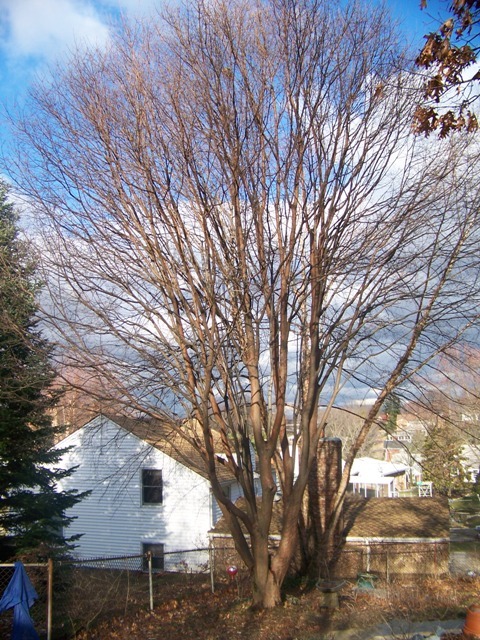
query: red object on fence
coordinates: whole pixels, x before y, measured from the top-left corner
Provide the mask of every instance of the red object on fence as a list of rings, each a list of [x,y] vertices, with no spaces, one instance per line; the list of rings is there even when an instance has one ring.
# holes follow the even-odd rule
[[[237,575],[238,571],[238,568],[234,565],[232,565],[227,567],[227,572],[230,577],[233,578]]]

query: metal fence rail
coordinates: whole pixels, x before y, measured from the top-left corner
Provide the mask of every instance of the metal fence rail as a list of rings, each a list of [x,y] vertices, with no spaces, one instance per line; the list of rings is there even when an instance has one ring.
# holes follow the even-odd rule
[[[58,640],[72,637],[79,630],[90,628],[105,619],[131,614],[140,609],[148,610],[170,599],[180,600],[200,590],[213,591],[215,586],[233,580],[247,589],[248,571],[231,547],[165,552],[160,568],[153,566],[149,554],[141,555],[106,557],[24,565],[40,598],[30,611],[41,640]],[[349,579],[355,581],[357,575],[365,571],[375,573],[380,581],[388,582],[396,577],[414,559],[418,573],[432,568],[432,557],[427,554],[399,553],[396,548],[386,545],[373,548],[367,553],[365,549],[343,550],[343,561],[348,569]],[[12,611],[0,614],[0,638],[7,638],[11,636]],[[10,580],[14,569],[14,564],[0,564],[0,597]],[[480,544],[475,544],[474,552],[480,557]],[[231,573],[232,565],[236,566],[235,576]]]

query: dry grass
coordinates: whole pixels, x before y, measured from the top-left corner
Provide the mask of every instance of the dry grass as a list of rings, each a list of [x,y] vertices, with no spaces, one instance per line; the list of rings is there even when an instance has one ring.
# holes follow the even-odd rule
[[[335,631],[352,628],[367,628],[394,619],[417,620],[441,620],[464,617],[468,606],[475,600],[480,592],[480,578],[469,578],[415,579],[382,584],[372,592],[358,592],[353,583],[346,585],[341,593],[339,609],[322,608],[322,595],[318,590],[295,585],[287,589],[283,607],[269,611],[255,612],[250,609],[245,585],[225,584],[214,594],[210,593],[207,585],[199,585],[195,591],[183,594],[165,593],[165,597],[153,612],[142,611],[132,615],[118,617],[101,624],[94,629],[85,630],[77,635],[77,640],[158,640],[166,638],[170,640],[225,640],[233,638],[244,640],[318,640],[332,637]]]

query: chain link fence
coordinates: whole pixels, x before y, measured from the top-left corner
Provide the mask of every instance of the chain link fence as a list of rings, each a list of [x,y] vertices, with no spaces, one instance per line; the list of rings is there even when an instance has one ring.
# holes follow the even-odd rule
[[[55,563],[53,585],[53,625],[52,640],[59,638],[68,638],[80,630],[90,628],[106,618],[125,616],[141,609],[150,609],[167,599],[183,596],[201,584],[210,585],[209,549],[197,549],[186,551],[164,552],[162,562],[148,554],[130,556],[95,558],[59,563]]]
[[[165,552],[160,561],[149,554],[129,556],[95,558],[40,564],[24,564],[27,573],[39,597],[30,610],[35,628],[41,640],[62,640],[70,638],[80,630],[90,628],[105,619],[130,614],[141,609],[150,609],[168,599],[184,597],[200,586],[207,588],[211,587],[210,554],[209,549],[197,549],[186,551]],[[13,626],[13,608],[0,614],[0,638],[10,638]],[[14,571],[14,564],[0,565],[0,598],[10,581]]]
[[[41,639],[48,638],[50,602],[49,595],[50,588],[49,573],[52,567],[51,563],[37,563],[24,565],[29,578],[38,595],[38,598],[30,609],[30,613],[35,623],[35,627]],[[9,609],[0,615],[0,638],[10,638],[13,625],[13,609]],[[14,564],[0,564],[0,597],[4,592],[10,581],[13,575],[15,566]]]
[[[161,558],[152,558],[150,554],[116,557],[107,557],[49,563],[53,570],[49,581],[49,564],[25,565],[26,571],[39,597],[30,611],[37,631],[42,640],[63,640],[73,637],[76,632],[93,627],[102,620],[129,615],[141,609],[148,610],[170,600],[181,600],[201,589],[207,591],[227,582],[234,582],[245,596],[249,587],[247,570],[232,547],[219,545],[215,548],[185,551],[165,552]],[[375,573],[379,581],[388,583],[411,566],[415,565],[418,572],[430,573],[435,566],[445,566],[444,549],[430,549],[428,553],[413,553],[413,549],[400,551],[396,545],[377,545],[370,549],[344,549],[342,561],[337,568],[338,574],[356,582],[357,577],[365,571]],[[12,628],[13,610],[0,614],[0,638],[10,638]],[[13,575],[14,565],[0,565],[0,597]],[[49,589],[51,593],[50,603],[48,597]]]

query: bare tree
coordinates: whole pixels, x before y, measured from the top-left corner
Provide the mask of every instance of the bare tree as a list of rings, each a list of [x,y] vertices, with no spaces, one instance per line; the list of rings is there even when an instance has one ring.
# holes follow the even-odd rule
[[[478,184],[462,138],[435,147],[435,155],[409,136],[415,96],[392,52],[398,51],[388,17],[380,10],[313,0],[224,1],[198,3],[149,25],[125,26],[107,50],[74,56],[67,71],[57,72],[50,85],[35,89],[27,116],[16,122],[19,157],[10,171],[44,226],[44,255],[51,295],[50,321],[61,336],[72,366],[90,367],[130,409],[170,424],[199,450],[239,553],[252,575],[254,605],[268,607],[280,603],[280,589],[298,544],[298,525],[308,477],[334,403],[346,387],[375,388],[378,394],[351,446],[332,514],[322,525],[326,541],[336,528],[353,458],[363,445],[386,398],[427,362],[474,327],[478,317]],[[234,504],[222,492],[217,472],[226,465],[243,488],[245,507]],[[268,547],[274,497],[281,490],[283,512],[281,539],[274,552]],[[255,474],[261,482],[261,496],[255,496]]]
[[[446,350],[427,367],[423,368],[412,380],[412,386],[415,390],[415,398],[410,404],[410,410],[418,416],[428,430],[439,424],[444,424],[453,434],[452,439],[459,440],[464,444],[478,444],[480,436],[479,430],[480,408],[479,388],[480,384],[480,363],[478,346],[463,342],[451,348]]]
[[[341,439],[343,455],[348,456],[350,450],[356,443],[358,434],[362,428],[370,407],[367,405],[346,405],[339,408],[334,408],[329,411],[329,417],[325,424],[325,437],[335,437]],[[376,457],[383,457],[384,453],[384,441],[388,432],[385,425],[385,421],[381,415],[370,430],[368,436],[360,449],[358,451],[356,455]],[[384,413],[384,406],[381,412]],[[320,411],[320,419],[322,415]]]

